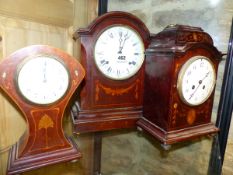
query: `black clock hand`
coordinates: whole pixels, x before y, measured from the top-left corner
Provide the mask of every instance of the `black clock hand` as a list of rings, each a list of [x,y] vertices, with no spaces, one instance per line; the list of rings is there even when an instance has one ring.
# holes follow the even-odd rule
[[[47,81],[46,74],[47,64],[45,60],[44,64],[43,73],[43,83],[46,83]]]
[[[122,46],[120,46],[118,53],[121,54],[122,52],[122,50],[124,46],[126,40],[130,38],[129,34],[128,36],[128,31],[124,36],[124,40],[123,41]]]
[[[122,48],[121,44],[122,46],[122,40],[123,42],[122,37],[122,32],[119,32],[120,37],[119,40],[119,49],[118,53],[121,54],[122,53],[121,49],[122,51],[121,47]]]
[[[202,80],[199,80],[198,84],[199,83],[197,87],[194,91],[190,96],[189,99],[191,99],[194,95],[200,86],[203,82],[208,76],[210,72],[208,72]]]

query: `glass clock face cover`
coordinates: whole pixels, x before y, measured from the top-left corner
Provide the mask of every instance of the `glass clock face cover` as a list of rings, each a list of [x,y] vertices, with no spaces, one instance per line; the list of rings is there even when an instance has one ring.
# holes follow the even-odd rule
[[[48,56],[37,56],[27,60],[19,67],[17,75],[17,80],[16,82],[21,95],[29,101],[33,103],[42,105],[54,103],[64,96],[67,90],[69,85],[69,74],[64,64],[60,61],[55,58]]]
[[[208,99],[212,92],[214,88],[216,79],[215,70],[212,63],[211,62],[207,57],[201,56],[195,56],[191,58],[182,66],[182,67],[179,73],[178,80],[178,88],[179,94],[182,100],[187,104],[195,106],[203,103]]]
[[[137,73],[137,72],[141,67],[143,63],[144,59],[144,45],[141,38],[137,32],[130,28],[125,26],[112,26],[104,31],[98,38],[95,45],[94,52],[94,57],[97,67],[100,71],[102,73],[107,77],[114,80],[123,80],[129,78]]]

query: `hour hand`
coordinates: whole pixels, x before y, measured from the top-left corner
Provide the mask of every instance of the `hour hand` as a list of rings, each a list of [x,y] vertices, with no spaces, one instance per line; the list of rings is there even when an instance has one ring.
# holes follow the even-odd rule
[[[208,76],[210,73],[211,72],[207,72],[205,76],[204,75],[204,79],[203,77],[202,79],[198,81],[198,85],[192,94],[191,94],[189,99],[191,99],[193,97],[197,90],[203,82]]]
[[[43,78],[43,83],[46,83],[47,81],[45,72]]]
[[[129,34],[128,36],[128,31],[124,36],[124,40],[122,40],[122,33],[121,31],[120,38],[120,45],[118,53],[121,54],[122,52],[122,50],[125,44],[126,40],[130,38]]]
[[[123,49],[122,44],[122,40],[123,42],[122,37],[122,32],[119,32],[119,37],[120,35],[119,42],[119,49],[118,54],[121,54],[122,52],[122,47]]]
[[[46,71],[47,65],[46,61],[44,64],[43,73],[43,83],[46,83],[47,81],[46,73],[47,69]]]

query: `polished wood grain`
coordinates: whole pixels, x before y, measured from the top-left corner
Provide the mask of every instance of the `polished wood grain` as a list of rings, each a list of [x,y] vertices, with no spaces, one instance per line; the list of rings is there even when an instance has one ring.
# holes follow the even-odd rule
[[[213,104],[214,90],[210,97],[203,104],[196,106],[190,106],[186,104],[180,99],[177,88],[178,74],[183,64],[193,56],[200,55],[210,58],[214,65],[215,70],[217,74],[219,61],[221,60],[221,54],[213,45],[212,38],[200,28],[180,25],[176,25],[174,26],[170,26],[166,28],[161,32],[153,36],[151,43],[146,52],[145,84],[143,108],[143,118],[138,121],[138,126],[144,129],[164,144],[171,144],[205,134],[216,133],[218,130],[211,121],[211,115]]]
[[[77,100],[73,108],[72,116],[74,125],[74,132],[88,132],[108,130],[112,129],[134,127],[136,122],[142,114],[142,100],[143,92],[144,70],[144,64],[138,72],[132,77],[128,79],[119,81],[109,79],[102,74],[98,70],[95,64],[93,53],[94,44],[100,34],[107,28],[114,25],[123,25],[128,26],[135,30],[142,38],[145,48],[148,46],[150,37],[149,31],[143,22],[135,16],[129,13],[123,12],[109,12],[97,18],[86,28],[78,29],[74,34],[74,38],[76,41],[79,37],[81,41],[81,62],[87,72],[80,92],[80,96],[77,96]]]
[[[73,5],[72,1],[62,0],[57,1],[55,0],[43,0],[32,2],[29,0],[10,0],[6,1],[0,1],[0,14],[1,14],[8,17],[14,18],[18,18],[23,19],[29,21],[33,21],[45,24],[67,27],[71,26],[73,23]],[[63,13],[60,12],[62,11]]]
[[[75,58],[71,56],[59,49],[45,45],[32,45],[19,50],[15,52],[1,62],[0,67],[0,87],[9,97],[19,109],[21,111],[27,122],[28,127],[25,133],[20,139],[12,148],[10,152],[8,164],[8,174],[20,173],[26,171],[48,165],[80,158],[81,154],[75,142],[65,136],[62,127],[62,121],[65,109],[72,95],[79,85],[84,77],[85,71]],[[49,55],[57,58],[64,62],[69,72],[70,84],[65,96],[58,101],[51,104],[42,106],[31,103],[25,100],[19,93],[15,82],[15,78],[18,67],[24,60],[33,55]]]

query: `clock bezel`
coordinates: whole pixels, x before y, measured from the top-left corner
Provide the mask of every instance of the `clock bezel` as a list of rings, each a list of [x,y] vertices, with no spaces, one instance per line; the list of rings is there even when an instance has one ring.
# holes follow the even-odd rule
[[[139,31],[137,31],[131,27],[127,25],[121,24],[113,24],[115,25],[110,25],[102,30],[102,31],[99,32],[94,43],[93,53],[93,57],[95,65],[98,71],[107,78],[111,80],[121,81],[126,80],[132,77],[137,74],[137,73],[142,67],[145,60],[145,46],[143,40],[141,36],[138,32]],[[122,78],[115,78],[104,73],[99,67],[96,61],[96,56],[95,52],[96,54],[95,48],[96,50],[96,44],[100,37],[103,33],[111,28],[115,28],[113,27],[122,27],[127,28],[137,35],[138,39],[139,38],[141,46],[143,47],[142,56],[143,54],[142,58],[142,62],[141,60],[140,66],[138,66],[138,69],[129,75]]]
[[[67,94],[68,90],[69,89],[71,85],[70,80],[70,74],[69,70],[67,66],[63,61],[62,59],[61,59],[57,56],[50,54],[43,54],[43,53],[41,54],[31,55],[27,57],[25,57],[23,61],[18,65],[15,72],[14,81],[16,89],[16,90],[20,96],[21,96],[24,101],[30,104],[33,104],[39,106],[49,106],[54,104],[58,102]],[[18,78],[20,70],[22,69],[27,62],[33,59],[35,59],[39,57],[46,57],[52,59],[53,59],[58,62],[63,66],[67,73],[68,77],[68,85],[63,95],[59,98],[54,101],[53,101],[49,103],[38,103],[33,101],[29,99],[24,95],[20,89],[18,82]]]
[[[213,92],[216,84],[216,74],[214,65],[211,60],[211,59],[203,55],[195,55],[197,56],[193,56],[181,66],[180,71],[179,69],[177,84],[177,89],[179,96],[181,100],[181,101],[190,106],[198,106],[206,102]],[[212,68],[213,72],[213,80],[214,80],[212,84],[211,88],[208,95],[200,102],[195,104],[193,104],[186,100],[183,95],[183,88],[182,83],[184,75],[188,67],[194,62],[201,58],[207,60],[210,64]]]

